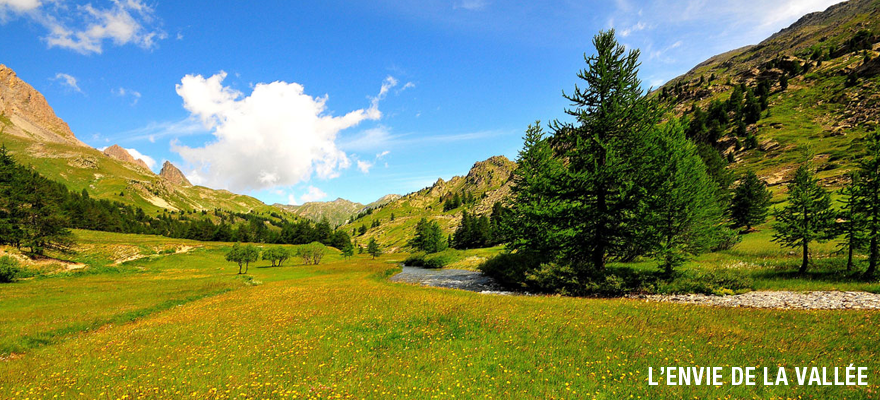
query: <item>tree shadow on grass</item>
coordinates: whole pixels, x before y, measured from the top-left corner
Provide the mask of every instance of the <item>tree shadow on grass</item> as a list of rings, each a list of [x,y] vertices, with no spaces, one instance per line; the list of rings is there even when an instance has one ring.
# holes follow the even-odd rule
[[[876,276],[867,276],[864,272],[866,268],[861,262],[857,262],[851,270],[847,270],[845,261],[838,258],[816,259],[807,271],[803,273],[798,272],[798,266],[794,264],[788,265],[781,265],[775,268],[757,271],[752,274],[753,278],[757,280],[791,280],[810,281],[830,283],[880,283],[880,277]]]

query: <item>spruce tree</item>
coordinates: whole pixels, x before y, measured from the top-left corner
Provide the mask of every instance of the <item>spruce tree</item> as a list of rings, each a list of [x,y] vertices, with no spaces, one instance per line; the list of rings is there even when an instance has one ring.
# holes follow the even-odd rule
[[[769,203],[772,195],[764,182],[752,171],[748,171],[741,179],[739,184],[735,190],[730,209],[730,216],[733,222],[734,227],[741,227],[745,226],[747,231],[750,231],[753,226],[763,223],[766,219]]]
[[[800,247],[802,251],[802,262],[798,272],[803,273],[807,271],[809,263],[809,246],[812,241],[824,242],[834,238],[834,225],[836,216],[831,207],[831,201],[830,194],[819,186],[808,164],[804,163],[797,169],[794,179],[788,186],[788,204],[782,209],[774,212],[777,221],[773,226],[776,231],[772,240],[785,247],[794,248]]]

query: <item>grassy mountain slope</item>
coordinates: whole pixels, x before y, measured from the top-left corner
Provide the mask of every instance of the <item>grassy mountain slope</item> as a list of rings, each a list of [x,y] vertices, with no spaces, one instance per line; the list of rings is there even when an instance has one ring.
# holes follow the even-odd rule
[[[814,163],[825,186],[837,187],[845,181],[845,174],[859,157],[862,136],[877,127],[880,114],[880,64],[877,51],[880,29],[880,0],[853,0],[830,7],[827,11],[808,15],[757,45],[745,47],[710,58],[684,75],[672,80],[655,93],[669,92],[670,105],[676,115],[691,117],[694,106],[706,110],[713,101],[726,101],[739,83],[754,88],[763,80],[771,85],[768,106],[757,123],[747,126],[748,134],[757,136],[758,147],[737,149],[735,127],[728,128],[717,146],[725,155],[733,152],[733,168],[739,171],[753,170],[773,186],[787,181],[803,157],[801,150],[808,147],[815,153]],[[781,81],[783,75],[787,76],[787,87],[783,88]]]
[[[134,163],[122,161],[105,154],[80,142],[61,119],[57,117],[42,95],[20,79],[7,67],[0,65],[0,143],[6,146],[18,162],[31,166],[47,178],[62,182],[75,191],[87,190],[92,197],[110,199],[137,206],[154,213],[160,210],[198,210],[219,208],[233,212],[272,211],[271,207],[252,197],[234,194],[224,190],[213,190],[205,187],[180,185],[175,184]]]
[[[336,200],[325,202],[307,202],[301,205],[290,205],[274,204],[274,206],[319,223],[323,218],[327,219],[331,226],[338,226],[343,224],[365,207],[363,204],[349,201],[338,197]]]
[[[436,220],[447,234],[451,234],[460,223],[462,210],[479,214],[488,214],[495,203],[504,199],[510,192],[511,176],[516,164],[502,156],[497,156],[475,163],[466,176],[456,176],[447,181],[440,179],[432,186],[396,199],[350,223],[340,228],[352,232],[362,226],[369,228],[364,235],[353,235],[358,244],[364,246],[372,237],[388,251],[396,251],[405,247],[412,236],[417,222],[422,218]],[[475,199],[473,203],[444,211],[444,202],[457,194],[463,196],[468,193]],[[374,221],[379,221],[379,227],[372,227]]]
[[[332,226],[340,226],[346,224],[355,219],[358,214],[367,210],[381,207],[401,197],[400,195],[390,194],[366,205],[340,198],[332,201],[318,202],[307,202],[301,205],[292,205],[274,204],[273,206],[318,223],[325,217]]]

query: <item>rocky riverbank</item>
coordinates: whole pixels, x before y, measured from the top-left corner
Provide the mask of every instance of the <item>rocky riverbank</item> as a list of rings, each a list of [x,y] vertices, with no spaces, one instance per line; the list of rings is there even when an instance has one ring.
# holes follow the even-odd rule
[[[864,292],[820,291],[808,292],[775,291],[756,291],[738,295],[722,296],[717,296],[697,294],[669,295],[644,295],[632,296],[632,298],[641,299],[648,301],[680,303],[724,307],[740,307],[778,309],[812,309],[835,310],[849,309],[872,310],[880,310],[880,294]]]

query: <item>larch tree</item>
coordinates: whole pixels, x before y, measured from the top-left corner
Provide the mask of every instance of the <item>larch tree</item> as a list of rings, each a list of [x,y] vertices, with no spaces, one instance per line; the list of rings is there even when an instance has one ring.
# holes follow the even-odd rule
[[[760,179],[753,171],[748,171],[742,177],[739,184],[734,191],[734,195],[730,207],[730,216],[734,223],[734,227],[746,227],[747,232],[754,226],[765,222],[771,197],[771,194],[765,182]]]
[[[382,254],[382,251],[378,244],[374,238],[371,238],[367,246],[367,251],[371,256],[374,259]]]
[[[879,248],[880,234],[880,129],[871,133],[866,137],[867,147],[867,153],[859,164],[859,181],[855,189],[858,205],[865,220],[866,238],[868,242],[869,264],[865,275],[872,276],[877,273],[877,265],[880,260]]]
[[[657,237],[653,241],[654,255],[666,275],[671,276],[675,267],[679,266],[688,258],[712,248],[716,243],[714,231],[720,227],[723,211],[719,204],[718,197],[719,190],[717,185],[708,174],[706,167],[699,155],[695,144],[686,138],[684,131],[677,121],[670,121],[658,134],[655,155],[657,161],[651,164],[659,166],[653,171],[657,174],[648,213],[642,223],[651,227]]]
[[[842,203],[838,217],[842,221],[839,225],[838,233],[842,235],[843,239],[838,245],[838,253],[847,253],[847,271],[851,271],[854,267],[854,256],[856,251],[864,250],[868,241],[867,238],[867,221],[866,216],[863,210],[863,203],[859,192],[860,184],[859,185],[860,178],[858,172],[850,173],[850,183],[846,186],[840,189],[839,193],[841,196],[840,202]]]
[[[824,189],[820,187],[807,162],[797,169],[794,179],[788,186],[788,204],[783,209],[774,211],[777,221],[773,226],[776,231],[772,240],[785,247],[794,248],[800,248],[802,252],[802,262],[798,272],[805,273],[809,268],[809,246],[813,241],[824,242],[832,239],[836,236],[834,227],[836,215],[831,208],[831,198],[829,193]]]
[[[642,230],[639,226],[640,209],[647,194],[643,184],[644,170],[642,163],[646,150],[645,143],[660,115],[657,103],[645,95],[638,77],[639,51],[626,49],[617,42],[614,30],[600,32],[593,38],[596,54],[585,57],[586,67],[576,75],[586,84],[583,88],[576,85],[571,94],[562,93],[572,106],[564,111],[576,120],[572,123],[555,121],[550,124],[554,134],[549,140],[557,156],[564,160],[564,185],[555,185],[551,200],[560,202],[562,215],[556,215],[557,221],[563,221],[560,227],[563,257],[582,274],[586,272],[603,272],[607,261],[621,256],[627,251],[627,242],[640,240],[638,236]]]

